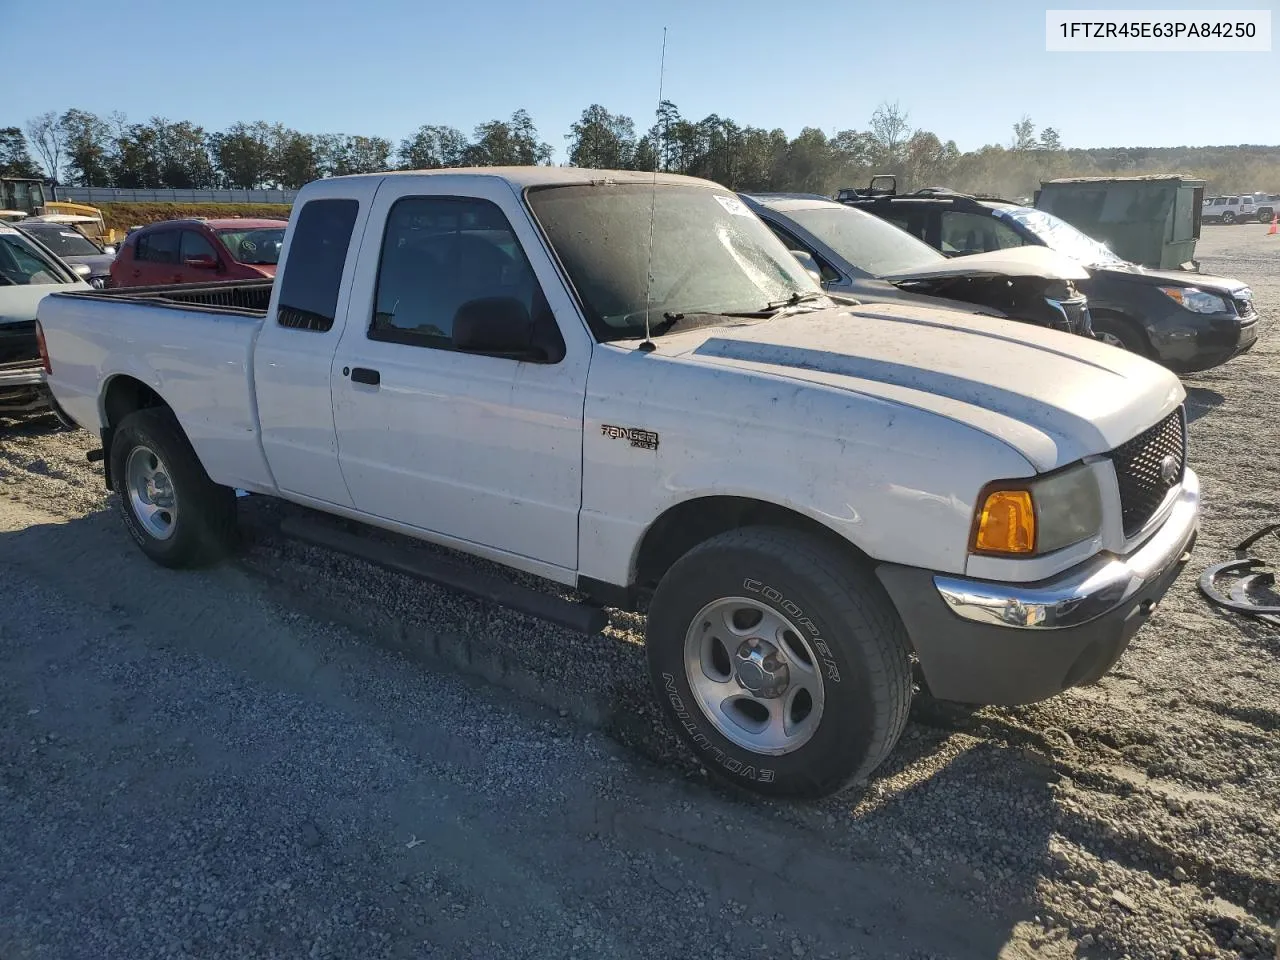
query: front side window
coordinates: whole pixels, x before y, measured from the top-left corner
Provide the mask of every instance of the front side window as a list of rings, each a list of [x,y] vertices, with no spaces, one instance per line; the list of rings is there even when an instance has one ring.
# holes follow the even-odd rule
[[[547,311],[540,288],[522,248],[504,214],[494,203],[473,198],[407,197],[396,201],[388,214],[380,258],[374,309],[369,338],[451,350],[454,317],[465,303],[484,298],[512,298],[522,303],[532,319]]]
[[[736,195],[697,185],[606,182],[532,188],[526,193],[528,204],[572,282],[594,334],[603,342],[644,336],[646,313],[655,325],[665,318],[692,314],[725,315],[760,312],[796,297],[823,297],[821,288],[771,231]]]
[[[136,242],[135,260],[160,264],[177,264],[179,260],[179,230],[161,230],[140,235]]]
[[[943,252],[965,255],[996,251],[1025,245],[1024,241],[1015,230],[989,215],[947,210],[941,213],[941,243]]]
[[[181,258],[184,262],[194,258],[210,258],[216,261],[217,257],[213,247],[203,235],[194,231],[187,230],[182,232],[180,248]]]
[[[62,284],[72,282],[73,278],[50,259],[17,230],[7,227],[0,227],[0,287],[51,284]]]
[[[791,250],[806,252],[814,259],[824,283],[834,283],[841,279],[840,274],[835,270],[811,247],[773,221],[766,220],[767,224],[775,235]]]

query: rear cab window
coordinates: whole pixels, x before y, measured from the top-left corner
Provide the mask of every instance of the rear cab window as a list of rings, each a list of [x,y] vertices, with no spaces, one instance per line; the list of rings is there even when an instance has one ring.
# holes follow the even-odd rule
[[[324,198],[308,201],[300,211],[294,228],[287,262],[278,281],[281,287],[278,300],[277,323],[281,327],[319,332],[329,332],[334,322],[343,273],[359,208],[358,200],[342,198]]]

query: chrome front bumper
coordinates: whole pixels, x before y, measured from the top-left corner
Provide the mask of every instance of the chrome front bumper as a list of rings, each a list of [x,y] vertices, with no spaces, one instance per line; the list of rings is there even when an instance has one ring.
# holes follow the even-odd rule
[[[1117,609],[1162,576],[1181,558],[1198,527],[1200,488],[1198,476],[1187,467],[1181,491],[1163,525],[1141,547],[1124,557],[1104,553],[1054,579],[1029,585],[999,583],[936,575],[932,581],[948,608],[958,616],[977,623],[1032,630],[1051,630],[1082,626]]]

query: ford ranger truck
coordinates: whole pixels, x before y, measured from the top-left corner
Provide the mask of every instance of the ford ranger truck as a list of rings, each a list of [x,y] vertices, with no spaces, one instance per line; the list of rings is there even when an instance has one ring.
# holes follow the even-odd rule
[[[868,777],[899,740],[917,682],[937,698],[980,704],[1030,703],[1100,678],[1115,662],[1182,568],[1197,534],[1200,482],[1188,463],[1182,384],[1159,365],[1088,339],[997,318],[907,304],[835,303],[737,196],[712,182],[666,174],[532,167],[373,174],[320,180],[303,187],[292,211],[275,280],[51,295],[39,307],[51,391],[77,424],[100,435],[106,475],[131,538],[157,563],[179,568],[213,561],[234,547],[238,489],[449,547],[577,590],[596,606],[647,611],[647,656],[653,689],[674,728],[707,768],[744,787],[774,796],[822,796]]]

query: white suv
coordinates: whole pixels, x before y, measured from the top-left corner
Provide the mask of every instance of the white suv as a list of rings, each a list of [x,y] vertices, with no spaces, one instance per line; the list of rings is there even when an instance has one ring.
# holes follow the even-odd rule
[[[1253,196],[1235,196],[1207,198],[1204,202],[1202,210],[1202,222],[1220,222],[1227,225],[1242,221],[1252,221],[1258,219],[1257,205]]]

